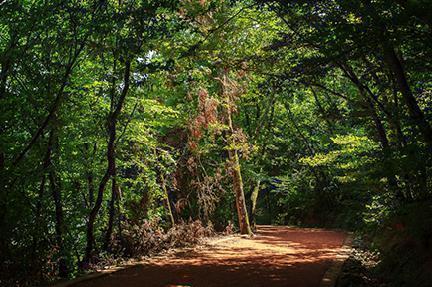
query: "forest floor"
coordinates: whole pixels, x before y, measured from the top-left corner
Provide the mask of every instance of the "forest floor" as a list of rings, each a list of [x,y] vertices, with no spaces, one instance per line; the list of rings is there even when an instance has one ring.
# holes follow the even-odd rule
[[[331,286],[333,280],[328,277],[331,270],[335,268],[340,262],[347,250],[343,246],[348,234],[341,232],[321,229],[266,226],[259,226],[254,238],[234,236],[211,239],[202,246],[179,250],[170,254],[154,257],[130,267],[90,280],[83,281],[71,286],[78,287],[144,286],[148,287],[157,286],[171,287],[178,286],[203,286],[207,287],[220,286],[279,286],[310,287]]]

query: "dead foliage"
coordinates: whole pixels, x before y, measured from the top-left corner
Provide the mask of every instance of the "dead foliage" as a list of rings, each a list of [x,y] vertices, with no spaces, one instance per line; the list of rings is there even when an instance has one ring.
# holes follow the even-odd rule
[[[186,222],[182,222],[167,230],[162,229],[158,221],[144,220],[137,224],[125,224],[121,239],[117,240],[117,247],[118,253],[122,253],[127,257],[140,257],[150,255],[167,249],[191,246],[199,243],[203,238],[213,236],[215,233],[212,225],[204,226],[200,220]]]

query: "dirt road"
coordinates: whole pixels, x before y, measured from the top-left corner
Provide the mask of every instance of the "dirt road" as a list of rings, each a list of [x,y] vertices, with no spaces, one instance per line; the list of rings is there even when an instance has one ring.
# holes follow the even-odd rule
[[[341,248],[347,235],[342,232],[314,229],[266,226],[260,226],[255,237],[251,238],[232,238],[210,241],[209,246],[178,252],[172,255],[152,259],[135,266],[95,279],[72,285],[76,287],[106,287],[117,286],[146,287],[161,286],[165,287],[184,286],[204,287],[223,286],[242,286],[253,287],[257,286],[314,287],[319,287],[324,274],[329,268],[341,252]]]

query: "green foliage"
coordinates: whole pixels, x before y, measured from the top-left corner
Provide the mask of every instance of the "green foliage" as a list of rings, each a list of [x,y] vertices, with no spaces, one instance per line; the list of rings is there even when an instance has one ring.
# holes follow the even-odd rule
[[[413,265],[424,282],[428,277],[420,270],[430,251],[430,232],[432,113],[430,60],[432,56],[431,25],[427,1],[304,1],[240,1],[186,0],[177,1],[6,1],[0,5],[0,177],[3,191],[0,195],[0,285],[42,284],[63,277],[73,277],[88,267],[113,256],[134,256],[161,249],[159,244],[174,245],[178,237],[186,237],[202,227],[194,224],[171,228],[172,223],[198,219],[220,231],[237,222],[232,171],[240,171],[250,216],[258,223],[340,227],[363,232],[373,238],[374,246],[386,255],[412,247],[419,259]],[[88,251],[89,223],[95,213],[93,247]],[[388,264],[403,273],[390,254]],[[412,276],[404,274],[401,282],[412,282]],[[240,158],[233,163],[230,151]],[[415,261],[407,253],[406,261]]]

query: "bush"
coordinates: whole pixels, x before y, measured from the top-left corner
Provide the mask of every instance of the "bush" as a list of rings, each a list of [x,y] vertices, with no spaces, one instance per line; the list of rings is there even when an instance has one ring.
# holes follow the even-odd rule
[[[379,267],[382,273],[386,276],[393,286],[432,286],[432,273],[430,272],[432,264],[432,205],[428,202],[417,202],[404,205],[397,209],[399,211],[392,214],[385,220],[384,226],[375,237],[375,243],[381,252],[382,256],[382,261]]]
[[[171,248],[175,248],[188,246],[192,246],[199,243],[203,238],[213,236],[214,232],[212,225],[204,226],[201,221],[182,222],[165,231],[161,228],[159,222],[155,220],[152,221],[144,220],[138,224],[130,223],[126,223],[123,228],[123,233],[121,238],[117,239],[115,249],[120,253],[127,257],[139,257],[149,255]]]

